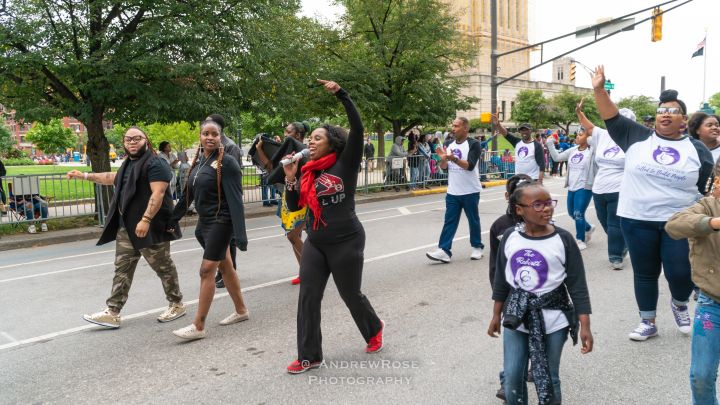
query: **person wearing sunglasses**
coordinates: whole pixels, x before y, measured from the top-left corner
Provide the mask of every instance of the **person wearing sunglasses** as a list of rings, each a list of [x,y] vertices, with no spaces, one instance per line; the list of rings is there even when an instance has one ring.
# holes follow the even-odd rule
[[[110,297],[106,300],[107,308],[99,312],[82,316],[86,321],[110,328],[119,328],[121,323],[120,312],[127,301],[135,270],[142,255],[161,280],[169,306],[156,320],[160,322],[169,322],[187,314],[182,299],[176,267],[170,256],[170,242],[181,237],[179,228],[171,233],[165,231],[174,207],[169,186],[173,176],[169,164],[155,154],[146,135],[140,128],[130,127],[124,135],[123,142],[127,157],[117,172],[93,173],[84,173],[74,170],[67,173],[68,179],[85,179],[101,185],[115,186],[104,229],[98,246],[116,240],[115,270]]]
[[[665,274],[672,297],[670,306],[676,327],[684,334],[691,334],[691,320],[688,310],[688,301],[693,288],[689,258],[689,248],[687,239],[673,240],[664,229],[666,221],[675,213],[682,211],[691,206],[701,197],[713,167],[712,154],[699,140],[680,134],[687,120],[685,103],[677,97],[679,92],[667,89],[660,94],[654,129],[648,128],[619,114],[617,108],[604,88],[605,78],[603,66],[598,66],[592,78],[595,98],[600,116],[604,119],[610,136],[625,153],[626,158],[623,178],[620,191],[617,214],[620,218],[621,229],[628,246],[633,269],[635,296],[642,322],[628,335],[631,340],[642,341],[657,336],[656,315],[658,296],[658,282],[661,272]]]

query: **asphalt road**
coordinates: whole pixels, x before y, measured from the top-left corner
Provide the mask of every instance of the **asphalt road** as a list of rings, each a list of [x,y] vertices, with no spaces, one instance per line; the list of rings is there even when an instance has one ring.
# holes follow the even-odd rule
[[[209,314],[207,339],[193,342],[179,341],[170,331],[189,324],[196,309],[200,248],[190,229],[171,247],[190,315],[163,325],[154,319],[167,305],[158,279],[143,260],[138,267],[120,330],[106,330],[84,322],[80,316],[103,309],[113,276],[113,244],[97,247],[90,241],[4,252],[0,261],[0,403],[63,403],[82,404],[127,403],[207,403],[278,404],[290,403],[365,404],[501,404],[495,397],[502,360],[502,341],[485,335],[492,308],[487,259],[471,262],[466,221],[460,222],[451,265],[430,263],[423,252],[435,248],[444,217],[444,194],[410,198],[359,205],[357,210],[367,232],[363,291],[386,323],[384,351],[374,355],[364,354],[364,343],[332,282],[328,284],[323,305],[325,367],[296,377],[285,373],[285,366],[295,358],[295,321],[298,288],[288,282],[297,273],[297,263],[275,217],[248,219],[250,250],[240,255],[239,274],[252,320],[231,326],[219,326],[218,321],[233,311],[229,297],[220,289]],[[675,329],[670,311],[667,284],[661,281],[658,321],[660,336],[644,343],[631,342],[626,335],[638,323],[630,268],[612,272],[607,265],[605,236],[599,228],[584,255],[593,308],[592,323],[596,350],[583,356],[577,347],[566,344],[561,369],[564,404],[690,404],[688,377],[690,340]],[[484,243],[491,223],[505,211],[504,188],[498,187],[482,191],[480,207]],[[568,230],[575,229],[565,212],[563,179],[548,180],[547,185],[561,201],[556,211],[557,224]],[[587,215],[597,225],[592,207]]]

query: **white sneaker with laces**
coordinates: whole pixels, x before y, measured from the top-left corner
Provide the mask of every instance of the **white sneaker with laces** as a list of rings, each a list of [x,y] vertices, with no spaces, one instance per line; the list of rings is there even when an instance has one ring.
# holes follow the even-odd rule
[[[30,234],[34,234],[37,233],[37,230],[35,225],[33,224],[28,227],[28,231]]]
[[[206,330],[198,330],[194,324],[190,324],[190,325],[180,329],[173,331],[174,335],[180,338],[188,340],[194,340],[201,339],[206,337]]]
[[[44,232],[48,232],[48,227],[46,223],[42,223],[41,226],[41,231]]]
[[[584,242],[580,240],[576,240],[579,250],[582,251],[586,249],[587,249],[587,244]]]
[[[471,256],[471,260],[478,260],[482,259],[483,255],[483,249],[479,247],[473,247],[472,250]]]
[[[439,261],[443,263],[450,263],[451,259],[451,258],[443,249],[439,248],[434,251],[430,252],[426,252],[426,256],[430,259],[435,261]]]

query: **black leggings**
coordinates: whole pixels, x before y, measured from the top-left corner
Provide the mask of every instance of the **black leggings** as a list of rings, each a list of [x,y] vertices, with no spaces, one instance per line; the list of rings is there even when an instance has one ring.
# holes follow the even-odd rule
[[[341,296],[350,311],[357,326],[366,342],[378,333],[382,327],[379,319],[367,298],[361,293],[362,273],[364,258],[365,232],[361,230],[352,239],[334,244],[316,244],[308,239],[304,243],[300,267],[300,277],[301,281],[298,305],[297,328],[298,360],[322,361],[321,302],[328,279],[331,274]]]

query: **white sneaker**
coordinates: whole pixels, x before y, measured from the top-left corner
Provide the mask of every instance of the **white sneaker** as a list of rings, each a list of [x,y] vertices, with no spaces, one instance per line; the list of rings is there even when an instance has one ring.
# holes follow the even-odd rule
[[[586,243],[590,242],[592,235],[596,229],[596,226],[592,225],[590,225],[590,230],[587,230],[585,234],[585,241]]]
[[[449,255],[448,255],[443,249],[439,248],[432,252],[426,252],[426,256],[430,259],[435,261],[439,261],[443,263],[450,263],[451,259]]]
[[[28,231],[30,234],[34,234],[37,233],[37,230],[35,225],[33,224],[28,227]]]
[[[479,260],[483,258],[483,249],[479,247],[473,247],[472,250],[471,256],[471,260]]]
[[[220,325],[224,325],[223,326],[232,324],[248,320],[249,318],[249,311],[246,311],[246,312],[242,314],[237,314],[239,313],[235,312],[227,317],[220,321]]]
[[[624,264],[623,261],[617,261],[613,262],[610,262],[610,266],[612,270],[621,270],[624,268]]]
[[[47,224],[43,223],[41,225],[41,231],[44,232],[48,232],[48,228]]]
[[[579,250],[582,251],[586,249],[587,249],[587,244],[584,242],[580,240],[576,240]]]
[[[194,324],[190,324],[190,325],[180,329],[173,331],[174,335],[180,338],[188,340],[194,340],[201,339],[206,337],[206,330],[201,330],[203,331],[198,330]]]

